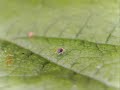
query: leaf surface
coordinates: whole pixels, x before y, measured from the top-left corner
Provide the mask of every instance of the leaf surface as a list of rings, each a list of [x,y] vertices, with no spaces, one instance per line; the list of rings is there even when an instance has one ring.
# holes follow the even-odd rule
[[[33,55],[37,54],[41,61],[46,61],[52,63],[52,68],[54,67],[53,63],[58,67],[69,71],[70,72],[75,72],[81,79],[82,74],[83,79],[90,78],[91,80],[93,79],[104,84],[108,87],[120,88],[120,76],[119,72],[120,66],[120,37],[119,39],[120,31],[120,27],[119,23],[120,19],[120,4],[119,0],[75,0],[77,1],[71,0],[28,0],[0,0],[0,38],[2,42],[6,42],[6,40],[19,46],[23,47],[28,52],[32,51]],[[34,63],[33,61],[33,65],[29,62],[28,62],[31,68],[25,73],[31,74],[29,73],[40,75],[37,73],[33,73],[32,69],[36,70],[37,69],[36,65],[38,65],[36,60],[40,61],[37,57]],[[15,60],[19,59],[21,61],[15,63],[15,65],[20,64],[20,65],[27,61],[25,61],[21,54],[22,50],[20,50],[16,56],[20,54],[20,58],[15,58]],[[20,75],[24,73],[22,66],[18,69],[22,71],[18,71],[9,75]],[[56,52],[58,48],[65,48],[64,54],[60,55]],[[28,34],[29,32],[33,32],[33,37],[29,39]],[[52,73],[52,69],[50,69],[52,76],[55,73]],[[28,56],[35,57],[31,55],[24,55],[30,57]],[[11,58],[8,54],[7,59]],[[41,66],[44,64],[38,62]],[[53,83],[60,81],[55,80]],[[91,83],[94,84],[89,86],[92,87],[95,83]],[[68,72],[66,77],[69,77]],[[48,76],[43,76],[44,79]],[[57,72],[54,69],[53,72]],[[6,67],[2,66],[4,70],[4,68]],[[82,83],[79,79],[78,81]],[[4,44],[6,45],[10,43]],[[14,48],[10,49],[13,50]],[[69,79],[68,80],[70,83]]]

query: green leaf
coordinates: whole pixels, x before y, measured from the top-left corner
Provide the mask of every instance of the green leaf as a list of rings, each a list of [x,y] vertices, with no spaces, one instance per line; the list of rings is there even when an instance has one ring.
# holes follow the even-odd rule
[[[37,55],[30,51],[20,47],[16,45],[6,41],[0,40],[0,61],[0,89],[3,90],[22,90],[20,89],[27,90],[33,89],[38,90],[77,90],[89,90],[90,88],[93,90],[113,90],[117,90],[117,88],[109,87],[105,85],[104,84],[90,78],[79,74],[73,71],[60,66],[53,63]],[[9,64],[7,64],[7,63],[10,59],[13,62]]]
[[[5,0],[1,0],[0,9],[2,15],[0,17],[1,27],[4,32],[5,32],[7,28],[7,31],[13,31],[15,32],[10,35],[14,35],[17,36],[17,31],[21,31],[19,33],[20,35],[24,35],[29,31],[34,31],[38,36],[51,37],[56,37],[78,39],[86,40],[99,43],[107,43],[116,45],[120,45],[120,36],[119,38],[120,28],[119,24],[120,18],[119,14],[120,10],[120,4],[119,0],[75,0],[77,1],[71,0],[29,0],[31,1],[23,0],[11,0],[13,1]]]
[[[30,75],[35,74],[40,75],[40,83],[43,82],[40,87],[44,88],[48,82],[53,81],[50,84],[51,89],[53,90],[53,87],[57,87],[58,84],[61,90],[65,89],[66,90],[67,86],[64,89],[61,85],[68,85],[69,89],[71,89],[73,85],[73,81],[70,80],[72,79],[70,72],[73,76],[73,80],[75,79],[77,85],[78,90],[83,87],[86,87],[88,78],[92,81],[90,87],[86,88],[85,90],[96,86],[95,90],[99,88],[106,89],[103,87],[111,88],[112,90],[112,86],[115,89],[120,88],[120,76],[119,72],[120,66],[120,45],[120,36],[119,38],[120,32],[119,22],[120,18],[119,13],[120,6],[119,8],[120,3],[119,0],[60,0],[4,0],[0,0],[0,36],[1,42],[5,43],[0,45],[4,45],[0,47],[2,48],[5,44],[5,49],[11,53],[15,49],[15,54],[17,54],[15,58],[15,64],[14,68],[8,68],[12,70],[4,71],[5,74],[11,72],[10,76],[13,75],[20,75],[25,73],[25,75],[29,74]],[[48,65],[47,71],[43,69],[39,71],[44,73],[38,73],[34,73],[33,70],[37,70],[40,64],[41,68],[47,63],[50,62],[50,66]],[[60,55],[55,52],[59,48],[63,48],[65,49],[64,53]],[[3,49],[0,59],[4,58],[5,61],[4,54],[6,58],[10,58]],[[22,64],[25,68],[19,67],[17,72],[15,68],[15,73],[12,72],[16,66]],[[30,32],[34,32],[34,37],[30,38],[26,35]],[[20,52],[29,52],[24,55]],[[63,77],[64,76],[68,79],[64,81]],[[58,79],[54,76],[58,76],[59,74],[60,78]],[[13,43],[17,45],[10,45],[8,44]],[[33,59],[26,59],[30,56]],[[5,69],[5,67],[1,65],[1,68]],[[25,48],[21,50],[20,46]],[[60,83],[56,83],[60,81],[58,80],[62,80]],[[33,56],[32,56],[30,51],[32,51]],[[76,73],[74,78],[73,73]],[[26,69],[25,67],[31,67],[29,68]],[[9,41],[9,43],[6,43],[5,42]],[[7,50],[6,45],[8,45]],[[58,69],[54,68],[57,67]],[[25,70],[28,72],[23,71]]]

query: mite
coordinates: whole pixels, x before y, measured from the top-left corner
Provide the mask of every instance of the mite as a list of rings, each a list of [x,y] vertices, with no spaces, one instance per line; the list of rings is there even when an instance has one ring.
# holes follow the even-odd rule
[[[64,48],[59,48],[58,47],[57,52],[59,55],[64,53],[65,49],[64,51]]]
[[[31,38],[35,35],[34,34],[33,32],[28,32],[28,37]]]

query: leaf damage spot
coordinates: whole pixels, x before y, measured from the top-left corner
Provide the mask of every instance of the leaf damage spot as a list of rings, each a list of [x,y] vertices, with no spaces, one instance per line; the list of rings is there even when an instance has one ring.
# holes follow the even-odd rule
[[[6,58],[6,62],[5,62],[7,66],[11,66],[13,63],[13,55],[12,54],[8,54]]]

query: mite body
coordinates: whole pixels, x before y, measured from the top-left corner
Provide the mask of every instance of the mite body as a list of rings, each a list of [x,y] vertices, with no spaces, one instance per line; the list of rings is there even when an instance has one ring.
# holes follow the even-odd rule
[[[63,54],[65,50],[63,49],[65,48],[58,48],[57,51],[58,54]]]
[[[35,35],[34,34],[33,32],[28,32],[28,37],[31,38]]]

